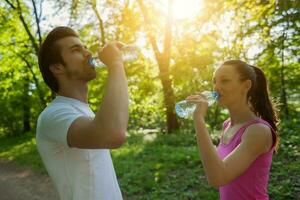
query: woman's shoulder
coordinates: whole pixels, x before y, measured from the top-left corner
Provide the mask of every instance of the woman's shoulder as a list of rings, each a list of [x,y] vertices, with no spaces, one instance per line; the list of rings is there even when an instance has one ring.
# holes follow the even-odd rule
[[[245,132],[245,133],[247,132],[251,132],[252,135],[262,135],[267,134],[267,135],[271,134],[271,130],[269,125],[264,123],[259,122],[255,122],[246,127]]]
[[[260,118],[257,118],[253,120],[248,122],[245,127],[245,131],[258,133],[259,135],[259,133],[264,134],[272,134],[272,128],[270,124],[266,121]]]
[[[257,119],[252,120],[245,124],[244,136],[246,134],[252,133],[250,134],[253,136],[262,137],[271,135],[272,129],[271,131],[271,127],[268,122],[260,118],[255,118]]]
[[[247,141],[247,143],[257,146],[261,145],[263,149],[267,150],[270,148],[266,148],[266,144],[271,147],[273,142],[272,141],[272,132],[270,128],[267,124],[261,123],[254,123],[246,127],[246,128],[243,135],[242,134],[242,139],[243,141]]]

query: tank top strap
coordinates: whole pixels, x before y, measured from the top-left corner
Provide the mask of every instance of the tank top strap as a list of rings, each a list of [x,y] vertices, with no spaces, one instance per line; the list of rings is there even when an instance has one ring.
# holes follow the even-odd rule
[[[230,118],[226,119],[223,123],[223,130],[226,129],[230,122]]]
[[[273,139],[272,147],[270,148],[273,148],[275,144],[276,140],[276,135],[275,131],[270,124],[266,121],[262,119],[256,119],[251,121],[250,121],[238,129],[237,134],[236,132],[236,137],[233,139],[238,140],[240,140],[242,136],[246,129],[247,128],[251,125],[259,123],[264,124],[270,128],[272,136],[272,141]]]
[[[230,123],[230,118],[226,119],[223,123],[223,125],[221,133],[221,140],[222,140],[225,129],[227,128]]]

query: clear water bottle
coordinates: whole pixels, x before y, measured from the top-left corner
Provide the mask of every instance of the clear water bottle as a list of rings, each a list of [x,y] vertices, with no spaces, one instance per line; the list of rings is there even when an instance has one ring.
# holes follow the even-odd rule
[[[176,113],[179,117],[183,118],[187,118],[192,115],[194,111],[196,108],[196,104],[194,103],[189,102],[186,100],[184,100],[177,103],[176,102],[175,109]],[[206,97],[208,104],[208,106],[210,106],[216,101],[219,96],[219,94],[218,93],[214,91],[213,92],[207,91],[205,91],[200,94],[202,94]]]
[[[133,45],[126,45],[122,47],[121,50],[123,61],[128,62],[130,62],[136,60],[138,57],[139,48],[137,46]],[[93,57],[88,60],[88,64],[94,67],[100,68],[105,67],[107,66],[102,62],[101,61],[98,57]]]

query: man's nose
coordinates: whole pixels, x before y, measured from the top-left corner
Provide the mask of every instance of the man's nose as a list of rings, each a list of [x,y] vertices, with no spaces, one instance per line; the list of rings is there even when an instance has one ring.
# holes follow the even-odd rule
[[[92,55],[91,51],[87,49],[85,49],[84,52],[84,56],[87,57],[91,57]]]
[[[220,88],[219,84],[217,83],[216,82],[213,86],[213,90],[219,92]]]

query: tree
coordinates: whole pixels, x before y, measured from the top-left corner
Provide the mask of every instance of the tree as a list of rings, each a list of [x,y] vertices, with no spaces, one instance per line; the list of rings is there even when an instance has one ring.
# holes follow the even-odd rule
[[[160,74],[160,78],[163,88],[164,99],[164,103],[166,108],[167,126],[167,132],[170,133],[174,131],[179,128],[179,124],[176,116],[174,112],[174,105],[175,107],[174,98],[174,93],[172,87],[172,82],[170,78],[169,68],[170,62],[171,47],[172,35],[172,0],[168,0],[168,14],[165,26],[164,40],[163,51],[161,52],[159,51],[157,42],[155,38],[152,34],[152,30],[148,27],[150,26],[145,27],[147,30],[147,35],[150,42],[152,46],[159,68]],[[143,14],[144,20],[147,25],[151,24],[148,14],[148,12],[142,0],[138,0],[139,5]]]
[[[10,101],[15,103],[19,101],[20,106],[16,106],[15,109],[19,108],[19,110],[12,113],[17,117],[18,112],[23,114],[18,116],[23,120],[23,125],[14,125],[9,128],[10,135],[17,135],[23,132],[31,131],[32,125],[32,121],[36,119],[31,110],[32,102],[33,98],[32,93],[38,92],[36,94],[43,106],[46,106],[45,94],[44,89],[40,86],[41,78],[36,74],[38,70],[36,67],[37,65],[37,56],[41,39],[41,35],[39,25],[39,18],[36,7],[36,2],[33,0],[31,2],[34,8],[34,14],[37,26],[37,33],[33,35],[33,31],[31,28],[31,20],[28,7],[22,2],[20,0],[14,1],[5,0],[5,3],[1,5],[4,11],[1,19],[1,40],[2,52],[5,52],[2,60],[3,76],[6,72],[4,68],[8,68],[12,66],[6,65],[9,58],[13,63],[13,68],[11,70],[14,74],[21,78],[16,85],[13,79],[6,83],[7,89],[12,87],[11,92],[16,95],[8,95]],[[22,93],[19,93],[15,90],[19,88]],[[6,17],[11,19],[12,21],[6,21]],[[18,126],[23,127],[21,132]],[[7,104],[5,105],[15,107],[12,105]],[[9,119],[10,114],[8,114],[7,119]],[[37,89],[32,90],[33,86]],[[19,124],[13,121],[12,123]],[[4,27],[8,28],[3,29]],[[4,16],[6,12],[6,16]],[[18,85],[20,85],[20,89]]]

